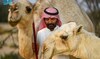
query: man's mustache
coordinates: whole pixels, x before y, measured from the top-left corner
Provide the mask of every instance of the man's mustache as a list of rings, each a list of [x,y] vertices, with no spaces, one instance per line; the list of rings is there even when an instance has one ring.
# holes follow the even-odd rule
[[[50,24],[47,24],[47,26],[54,26],[56,25],[52,23],[48,23]]]

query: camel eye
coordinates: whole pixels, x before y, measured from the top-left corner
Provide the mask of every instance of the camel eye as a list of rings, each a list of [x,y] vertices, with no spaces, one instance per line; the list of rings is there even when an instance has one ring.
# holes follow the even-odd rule
[[[66,40],[68,38],[68,34],[67,36],[65,35],[61,35],[60,38]]]
[[[26,13],[30,13],[32,9],[30,6],[26,6]]]

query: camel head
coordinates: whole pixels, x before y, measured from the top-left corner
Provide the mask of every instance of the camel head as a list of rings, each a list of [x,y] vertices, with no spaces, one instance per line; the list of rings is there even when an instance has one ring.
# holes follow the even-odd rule
[[[80,35],[82,28],[82,26],[77,26],[75,22],[72,22],[65,24],[60,27],[59,31],[56,32],[58,33],[54,36],[60,39],[64,44],[65,42],[65,45],[68,45],[68,50],[69,48],[68,52],[69,52],[73,50],[75,49],[80,41],[79,35]],[[70,50],[70,51],[69,51],[69,50]]]
[[[33,14],[31,13],[35,10],[32,9],[34,9],[34,5],[33,5],[25,0],[20,0],[20,1],[16,3],[11,5],[9,9],[8,22],[9,22],[11,26],[15,26],[22,20],[24,19],[22,18],[29,18],[30,14]]]
[[[51,6],[50,2],[51,4],[51,0],[36,0],[35,4],[33,4],[29,2],[27,1],[29,0],[20,0],[16,3],[11,5],[9,9],[8,21],[10,24],[10,25],[14,27],[15,26],[22,20],[25,20],[27,18],[28,19],[29,18],[33,19],[32,17],[30,17],[28,16],[32,15],[30,16],[35,15],[33,16],[34,18],[34,21],[36,20],[36,24],[38,21],[40,21],[40,17],[43,10],[47,7]],[[39,20],[37,21],[38,18]],[[33,22],[33,21],[29,21],[32,22]],[[35,0],[32,0],[33,1]],[[26,22],[27,22],[27,21],[26,20]],[[31,0],[30,0],[30,1],[31,1]]]

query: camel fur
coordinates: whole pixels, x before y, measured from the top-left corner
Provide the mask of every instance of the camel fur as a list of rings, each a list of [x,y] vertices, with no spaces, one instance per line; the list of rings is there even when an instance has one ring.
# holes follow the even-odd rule
[[[41,51],[43,52],[41,53],[40,54],[40,58],[46,59],[50,59],[54,57],[52,56],[61,55],[71,55],[77,58],[84,59],[100,59],[100,47],[99,49],[100,43],[100,38],[99,38],[93,33],[89,32],[83,28],[81,27],[83,26],[78,26],[74,23],[72,22],[67,24],[66,24],[61,27],[61,29],[59,29],[51,35],[45,40]]]

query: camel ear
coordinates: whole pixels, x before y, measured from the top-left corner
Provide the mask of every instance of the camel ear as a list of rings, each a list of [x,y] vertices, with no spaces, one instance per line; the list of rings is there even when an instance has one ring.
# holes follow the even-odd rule
[[[77,26],[79,27],[75,28],[74,32],[73,30],[74,35],[75,35],[81,32],[83,26]]]
[[[76,32],[77,33],[81,32],[81,31],[83,27],[84,26],[78,26]]]

